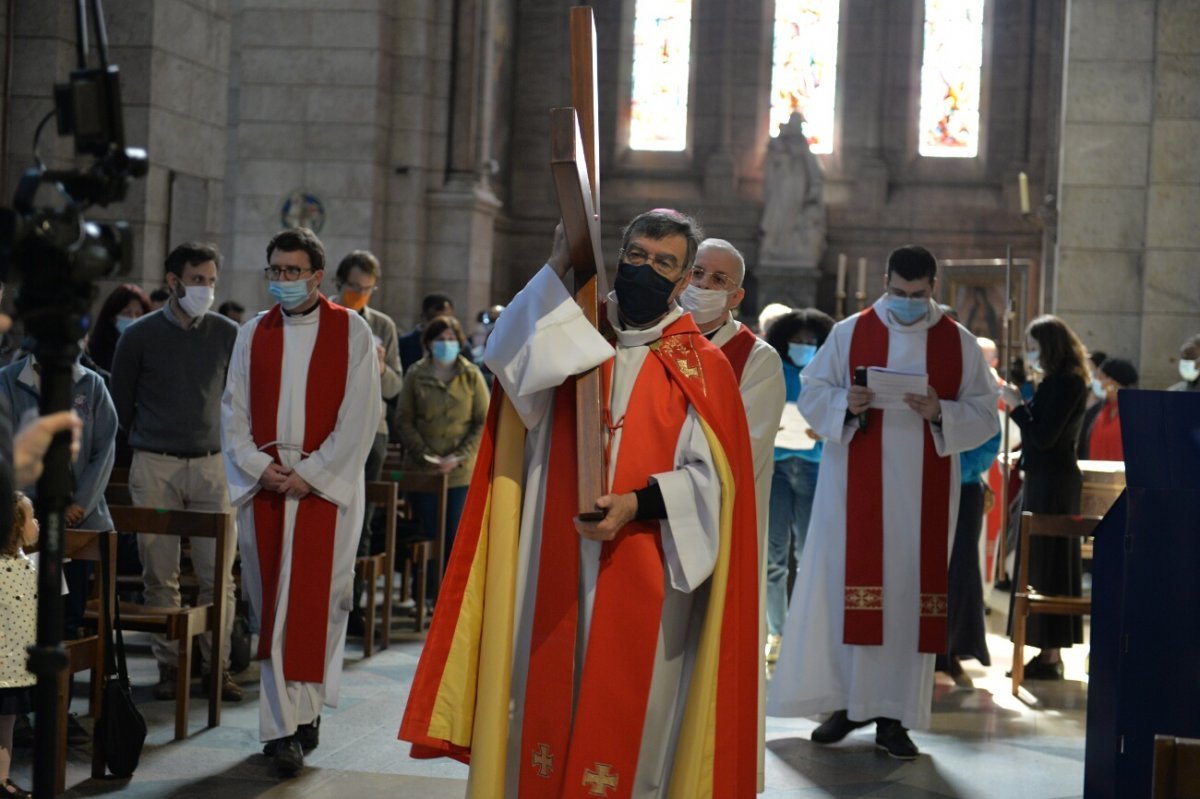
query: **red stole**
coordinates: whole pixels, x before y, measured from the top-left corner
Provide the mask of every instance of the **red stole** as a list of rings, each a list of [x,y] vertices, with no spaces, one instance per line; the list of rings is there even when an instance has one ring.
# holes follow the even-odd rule
[[[844,614],[844,643],[855,645],[879,645],[883,643],[883,440],[884,412],[878,409],[870,409],[867,429],[856,431],[849,446],[847,503]],[[942,653],[948,645],[946,624],[949,522],[952,462],[950,457],[938,457],[929,424],[925,424],[923,438],[920,556],[920,615],[918,652]],[[958,396],[962,372],[960,333],[951,319],[944,317],[927,330],[926,370],[939,398],[953,400]],[[856,367],[888,366],[889,331],[871,307],[860,314],[852,335],[849,362],[851,383]]]
[[[312,493],[299,501],[293,537],[287,619],[296,622],[284,631],[283,661],[285,679],[320,683],[324,679],[337,505]],[[344,396],[349,356],[349,312],[328,302],[323,296],[318,298],[319,327],[307,374],[303,453],[318,449],[334,429]],[[265,314],[254,331],[250,356],[250,400],[251,432],[255,444],[279,463],[277,424],[284,352],[284,319],[279,304]],[[269,659],[275,622],[284,535],[284,495],[261,489],[252,499],[262,593],[261,631],[257,659]]]
[[[582,797],[603,794],[610,797],[630,797],[636,774],[660,628],[666,579],[657,521],[631,523],[602,547],[593,611],[576,705],[572,714],[579,593],[579,538],[572,521],[576,510],[574,380],[557,388],[543,522],[519,764],[521,797]],[[668,327],[642,365],[630,397],[611,492],[624,494],[648,485],[649,475],[673,470],[678,435],[690,404],[712,425],[727,448],[738,446],[731,422],[714,421],[713,409],[740,400],[735,382],[715,373],[728,366],[686,315]],[[714,784],[728,788],[754,786],[755,697],[757,693],[757,633],[756,538],[751,495],[736,538],[722,636],[723,648],[717,695],[720,736]],[[747,443],[743,452],[730,451],[731,462],[746,459],[744,474],[750,474]],[[716,795],[745,795],[736,789]],[[748,441],[743,417],[741,442]]]
[[[745,325],[741,325],[731,339],[724,344],[721,348],[733,369],[735,376],[740,384],[749,357],[757,340],[757,336]]]

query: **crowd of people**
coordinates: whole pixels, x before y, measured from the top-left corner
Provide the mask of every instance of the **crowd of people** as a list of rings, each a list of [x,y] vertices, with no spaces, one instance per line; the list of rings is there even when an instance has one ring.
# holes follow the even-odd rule
[[[0,547],[0,604],[5,626],[0,665],[0,795],[29,795],[8,779],[14,739],[28,732],[29,693],[35,677],[24,670],[24,648],[33,643],[36,592],[28,590],[34,563],[22,552],[37,540],[32,505],[48,421],[74,427],[73,494],[64,516],[68,528],[112,530],[105,494],[114,466],[127,469],[129,498],[135,505],[231,514],[227,551],[216,552],[213,538],[190,541],[190,560],[199,583],[198,603],[211,603],[218,557],[226,572],[226,608],[236,607],[235,559],[240,559],[241,589],[265,665],[261,676],[262,740],[282,775],[300,770],[304,752],[317,745],[321,705],[335,698],[345,636],[362,634],[360,603],[365,586],[352,583],[354,557],[380,550],[384,543],[364,498],[364,480],[379,479],[390,441],[407,441],[405,455],[418,467],[450,473],[451,505],[447,542],[451,542],[482,430],[489,392],[448,296],[431,294],[425,305],[437,307],[414,332],[424,355],[413,360],[407,380],[401,362],[401,341],[392,318],[368,304],[383,277],[379,261],[369,251],[352,251],[341,260],[329,299],[322,292],[326,266],[322,242],[307,229],[283,230],[268,243],[265,277],[275,306],[247,319],[245,305],[230,299],[213,311],[222,257],[214,245],[190,241],[174,248],[164,262],[165,286],[150,293],[135,284],[120,284],[105,298],[73,368],[71,412],[39,419],[40,369],[31,341],[22,341],[5,326],[0,379],[0,410],[20,492],[6,497],[4,518],[14,520]],[[157,607],[180,606],[181,539],[121,532],[119,569],[141,577],[140,603]],[[65,563],[64,639],[82,636],[90,563]],[[156,699],[174,699],[180,683],[174,642],[154,634],[150,649],[159,666]],[[234,611],[223,618],[222,702],[242,702],[243,690],[229,671]],[[431,494],[408,497],[426,536],[438,535]],[[492,307],[474,337],[481,347],[503,307]],[[210,635],[200,638],[201,672],[213,669]],[[71,715],[70,740],[83,744],[86,734]],[[320,622],[290,625],[288,616]],[[320,653],[318,657],[297,657],[297,649]],[[305,590],[289,591],[294,574]],[[9,427],[23,432],[13,443]],[[313,534],[327,544],[311,547]]]
[[[730,241],[706,237],[687,214],[660,209],[636,216],[623,233],[616,280],[597,328],[588,322],[563,283],[571,266],[561,228],[546,264],[510,304],[481,310],[468,334],[445,293],[425,296],[419,322],[406,334],[371,302],[386,274],[377,257],[362,249],[344,255],[325,295],[326,252],[306,228],[282,230],[267,243],[264,274],[274,305],[255,316],[233,298],[213,310],[223,259],[213,244],[183,242],[167,255],[161,290],[121,284],[105,298],[73,370],[72,412],[39,419],[40,367],[30,345],[6,334],[0,367],[0,403],[17,493],[7,496],[0,576],[0,795],[29,795],[8,779],[15,725],[29,707],[31,675],[16,666],[33,636],[29,548],[39,533],[32,509],[38,460],[55,429],[75,430],[70,528],[112,529],[105,493],[114,465],[128,469],[128,495],[136,505],[230,514],[226,551],[203,539],[190,542],[201,604],[212,600],[217,562],[227,571],[227,608],[236,606],[235,560],[261,662],[260,739],[280,775],[296,775],[319,740],[321,707],[335,702],[346,636],[360,634],[363,585],[354,581],[354,559],[382,547],[363,483],[379,479],[392,442],[404,466],[449,476],[444,531],[433,495],[408,496],[423,537],[444,536],[450,559],[446,579],[427,586],[437,610],[400,731],[418,754],[463,756],[490,765],[497,794],[516,795],[541,781],[586,780],[600,761],[646,796],[678,781],[708,785],[716,795],[747,795],[763,780],[762,717],[827,714],[811,738],[828,746],[873,723],[876,744],[896,759],[918,756],[908,731],[929,726],[934,669],[967,686],[962,659],[988,664],[979,540],[1006,414],[1019,434],[1020,511],[1078,513],[1082,459],[1123,459],[1117,392],[1138,386],[1138,371],[1129,358],[1091,353],[1062,319],[1041,315],[1024,330],[1023,353],[1001,379],[995,344],[957,323],[954,308],[938,305],[938,261],[921,246],[900,247],[889,255],[878,301],[841,322],[815,308],[773,307],[750,326],[735,318],[745,298],[746,259]],[[141,574],[146,605],[180,606],[180,539],[139,534],[123,540],[121,568]],[[581,497],[576,478],[576,379],[595,368],[602,382],[603,491]],[[1035,539],[1023,583],[1054,594],[1080,595],[1083,569],[1077,540]],[[1061,649],[1083,641],[1079,617],[1037,617],[1030,621],[1026,641],[1041,651],[1025,668],[1026,679],[1062,679]],[[511,608],[509,627],[490,633],[512,648],[509,669],[488,669],[482,597]],[[64,636],[80,635],[90,570],[68,565]],[[155,635],[156,699],[172,699],[181,683],[172,642]],[[1178,391],[1200,391],[1200,335],[1180,347]],[[228,663],[213,663],[207,635],[200,643],[201,671],[221,670],[221,700],[243,701]],[[450,644],[472,634],[484,642],[468,653]],[[693,733],[712,723],[733,732],[713,738]],[[235,617],[229,613],[219,634],[229,640]]]

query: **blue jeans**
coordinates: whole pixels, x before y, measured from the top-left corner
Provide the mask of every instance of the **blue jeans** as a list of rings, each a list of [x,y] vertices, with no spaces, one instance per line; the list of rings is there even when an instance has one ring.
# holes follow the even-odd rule
[[[768,632],[776,636],[781,633],[787,610],[788,592],[789,552],[793,550],[795,559],[798,563],[806,539],[820,463],[794,457],[775,461],[772,480],[768,519],[766,608]]]
[[[461,516],[464,508],[469,486],[448,488],[446,522],[443,558],[443,569],[448,562]],[[437,501],[434,493],[412,492],[407,495],[415,515],[420,523],[424,537],[432,539],[437,538]],[[427,583],[427,598],[432,600],[436,597],[439,586],[436,568],[430,571]]]

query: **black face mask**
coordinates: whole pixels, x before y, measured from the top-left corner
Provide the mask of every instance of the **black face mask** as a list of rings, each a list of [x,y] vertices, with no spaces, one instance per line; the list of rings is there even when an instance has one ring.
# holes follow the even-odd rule
[[[647,325],[668,313],[670,297],[677,285],[658,274],[651,265],[635,266],[622,262],[618,265],[618,271],[614,286],[620,313],[627,320],[637,326]]]

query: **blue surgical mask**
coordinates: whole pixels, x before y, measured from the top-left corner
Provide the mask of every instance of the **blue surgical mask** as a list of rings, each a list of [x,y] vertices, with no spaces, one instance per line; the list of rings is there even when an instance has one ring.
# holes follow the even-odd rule
[[[799,368],[803,368],[809,364],[815,355],[817,349],[816,345],[797,343],[788,343],[788,356],[790,361]]]
[[[307,281],[269,281],[268,293],[278,301],[284,309],[290,310],[303,304],[311,294]]]
[[[887,306],[889,311],[899,323],[906,326],[914,324],[929,314],[929,300],[925,298],[900,297],[890,294],[887,299]]]
[[[432,344],[432,354],[434,359],[438,362],[444,364],[453,363],[460,353],[460,345],[458,341],[442,340],[435,340]]]
[[[119,334],[123,334],[126,330],[136,319],[132,317],[122,316],[118,316],[114,318],[114,324],[118,333]]]
[[[1106,399],[1107,394],[1103,385],[1098,378],[1093,378],[1091,382],[1091,389],[1093,394],[1099,399]]]
[[[1037,371],[1041,371],[1041,367],[1039,363],[1040,350],[1033,350],[1025,352],[1025,361],[1028,369]]]

